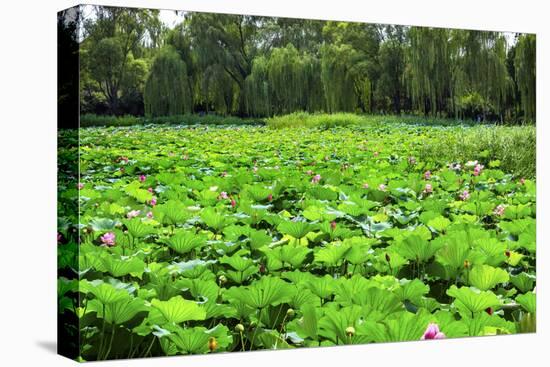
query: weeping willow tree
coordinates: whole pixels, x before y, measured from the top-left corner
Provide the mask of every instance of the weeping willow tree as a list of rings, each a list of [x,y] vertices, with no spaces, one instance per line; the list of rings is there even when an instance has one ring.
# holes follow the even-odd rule
[[[275,48],[268,57],[262,56],[255,58],[251,73],[245,80],[245,100],[247,113],[254,116],[269,116],[275,114],[281,114],[299,111],[317,112],[324,109],[325,103],[320,71],[320,61],[313,55],[299,52],[294,46],[290,44],[283,48]]]
[[[322,79],[321,78],[321,60],[315,55],[306,53],[302,57],[302,64],[304,79],[306,86],[305,101],[304,110],[310,112],[316,112],[325,111],[326,102]]]
[[[289,113],[295,111],[308,111],[313,112],[323,107],[323,94],[318,92],[322,89],[320,74],[320,66],[318,60],[314,56],[300,53],[292,44],[288,44],[285,48],[273,48],[267,64],[267,74],[272,104],[275,113]]]
[[[173,47],[168,46],[159,51],[155,58],[152,65],[144,87],[144,104],[146,116],[162,116],[183,114],[192,112],[192,93],[190,84],[187,75],[187,70],[185,62],[183,61]]]
[[[299,53],[292,44],[288,44],[286,47],[273,49],[268,62],[268,78],[272,93],[274,104],[281,113],[288,113],[297,110],[303,109],[305,98],[308,92],[301,58]]]
[[[331,113],[342,111],[354,111],[357,106],[356,86],[352,69],[354,62],[355,53],[353,48],[349,45],[345,44],[339,46],[332,44],[325,44],[321,50],[321,78],[326,99],[327,110]]]
[[[410,44],[408,52],[409,66],[407,71],[408,79],[408,85],[413,105],[419,111],[425,114],[437,115],[442,112],[446,113],[453,109],[449,102],[452,98],[452,83],[453,77],[451,63],[451,57],[452,53],[449,30],[443,29],[412,27],[409,32]]]
[[[198,75],[196,97],[197,105],[208,112],[213,111],[222,115],[236,113],[239,107],[240,87],[225,72],[222,66],[218,64],[213,64],[208,66]]]
[[[453,38],[453,44],[457,45],[458,57],[454,63],[460,76],[454,80],[459,109],[471,108],[471,103],[463,103],[477,100],[484,118],[488,112],[497,115],[502,118],[508,94],[512,91],[512,81],[508,73],[506,62],[507,49],[506,40],[502,34],[491,32],[457,30],[452,32]]]
[[[268,78],[268,61],[266,57],[263,56],[255,58],[251,73],[245,80],[245,102],[247,114],[257,117],[270,116],[271,114],[271,106],[269,85]]]
[[[536,117],[536,36],[532,34],[523,35],[518,38],[515,57],[514,61],[515,67],[517,85],[521,96],[521,104],[524,114],[524,119],[534,121]]]

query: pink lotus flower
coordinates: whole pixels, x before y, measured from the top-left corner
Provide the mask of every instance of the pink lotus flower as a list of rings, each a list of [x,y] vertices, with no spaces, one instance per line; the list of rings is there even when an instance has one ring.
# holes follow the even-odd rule
[[[80,182],[77,184],[78,191],[79,190],[80,190],[84,188],[84,184]]]
[[[137,217],[140,213],[140,210],[133,210],[127,213],[127,218],[130,219]]]
[[[312,178],[311,183],[316,184],[321,180],[321,176],[318,174],[316,175]]]
[[[270,203],[273,199],[273,196],[271,192],[267,197],[267,199]]]
[[[386,191],[387,187],[385,184],[380,184],[378,187],[379,190],[382,191]]]
[[[60,243],[61,243],[61,242],[63,238],[62,234],[58,232],[57,235],[57,242]]]
[[[421,336],[421,340],[439,339],[443,339],[446,338],[445,334],[441,332],[440,331],[438,325],[434,323],[430,323],[427,328],[422,337]]]
[[[415,165],[417,162],[415,157],[411,156],[409,157],[408,158],[408,163],[411,165]]]
[[[153,189],[154,188],[150,187],[148,188],[148,192],[153,193]]]
[[[219,196],[220,201],[221,200],[225,200],[228,199],[228,196],[226,192],[224,191],[222,191]]]
[[[469,199],[470,197],[470,192],[469,194],[468,190],[464,190],[459,196],[460,199],[464,201]]]
[[[494,209],[493,213],[498,216],[503,216],[506,208],[504,205],[500,204]]]
[[[141,175],[140,174],[139,179],[140,182],[144,182],[146,180],[146,176],[145,175]]]
[[[369,184],[367,183],[365,183],[361,186],[365,189],[368,189],[369,188]]]
[[[427,170],[424,174],[424,179],[426,180],[430,180],[431,178],[431,171]]]
[[[113,232],[110,232],[106,233],[102,236],[100,238],[101,241],[104,245],[109,246],[115,246],[115,235]]]
[[[157,203],[157,199],[154,197],[153,197],[150,202],[151,207],[152,206],[155,206]]]
[[[476,166],[474,168],[474,173],[473,171],[474,176],[479,176],[481,172],[484,167],[484,166],[480,164],[476,164]]]
[[[428,182],[425,186],[424,190],[422,191],[427,194],[428,194],[433,192],[433,188],[431,184],[429,183]]]
[[[231,199],[231,204],[232,208],[235,208],[236,206],[236,201],[233,199]]]
[[[521,178],[519,181],[521,185],[524,185],[526,180],[524,179],[526,178]]]
[[[146,215],[147,218],[152,219],[153,217],[153,212],[149,211]]]
[[[336,229],[337,225],[338,224],[334,221],[333,220],[330,224],[331,230],[334,231]]]

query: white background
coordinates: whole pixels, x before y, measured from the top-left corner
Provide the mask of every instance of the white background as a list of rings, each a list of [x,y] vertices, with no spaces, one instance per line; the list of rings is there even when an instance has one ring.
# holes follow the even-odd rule
[[[56,355],[56,244],[55,240],[56,210],[56,12],[78,2],[62,0],[10,0],[1,2],[0,17],[0,312],[0,366],[64,366],[76,363]],[[287,351],[240,353],[207,356],[159,358],[103,363],[110,366],[132,365],[137,366],[268,366],[364,366],[371,365],[442,366],[519,365],[530,366],[547,365],[549,332],[548,273],[545,268],[549,261],[547,245],[549,234],[548,205],[549,169],[544,160],[548,155],[549,106],[542,101],[548,100],[550,35],[549,12],[542,0],[497,1],[467,0],[448,1],[394,0],[346,0],[324,1],[286,0],[125,0],[121,1],[96,1],[101,4],[313,18],[525,32],[537,32],[538,186],[538,231],[537,252],[538,334],[356,346]]]

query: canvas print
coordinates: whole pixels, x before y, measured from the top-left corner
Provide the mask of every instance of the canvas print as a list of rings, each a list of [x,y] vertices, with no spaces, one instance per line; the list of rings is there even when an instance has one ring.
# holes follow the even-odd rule
[[[58,13],[58,353],[78,361],[88,361],[409,341],[439,345],[446,339],[536,332],[536,36],[532,34],[243,15],[82,5]]]

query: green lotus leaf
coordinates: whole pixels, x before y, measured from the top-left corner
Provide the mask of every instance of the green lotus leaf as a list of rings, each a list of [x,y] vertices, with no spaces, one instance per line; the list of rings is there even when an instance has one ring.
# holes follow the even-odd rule
[[[138,218],[134,218],[130,220],[122,220],[123,224],[127,227],[128,231],[133,237],[138,238],[142,238],[152,234],[156,233],[156,228],[150,225],[145,224]]]
[[[384,342],[411,341],[420,340],[424,332],[429,324],[432,316],[425,312],[420,312],[416,314],[404,311],[394,313],[388,318],[379,322],[367,321],[356,328],[358,335],[362,335],[370,342]],[[445,332],[445,330],[440,331]]]
[[[164,224],[171,225],[180,224],[184,223],[193,216],[193,213],[189,210],[187,206],[181,202],[174,200],[170,200],[163,204],[156,205],[153,209],[154,218]]]
[[[335,266],[342,262],[350,249],[350,245],[345,245],[344,243],[336,242],[318,250],[314,255],[314,262],[321,263],[327,266]]]
[[[80,281],[79,286],[79,291],[86,294],[91,294],[99,301],[103,304],[107,305],[113,303],[123,300],[128,299],[130,296],[127,290],[102,281],[103,280],[88,281],[84,279]]]
[[[517,288],[523,293],[525,293],[533,289],[533,288],[536,278],[535,276],[524,272],[520,273],[521,274],[511,276],[510,279],[513,285]]]
[[[132,319],[140,312],[148,311],[149,308],[145,306],[144,300],[138,298],[128,297],[118,301],[105,304],[98,299],[91,300],[87,306],[87,312],[96,312],[98,318],[104,318],[109,324],[122,324]]]
[[[306,236],[307,234],[315,229],[313,225],[307,222],[297,221],[284,221],[279,224],[277,228],[281,233],[289,235],[295,238],[300,239]]]
[[[496,268],[488,265],[475,265],[469,273],[468,278],[469,284],[483,291],[491,289],[497,285],[501,283],[505,283],[509,281],[509,274],[504,270],[500,268]]]
[[[440,237],[432,242],[438,243],[441,247],[436,256],[436,260],[441,264],[449,267],[454,270],[464,268],[464,262],[470,257],[470,246],[464,236],[454,233]]]
[[[408,280],[403,278],[400,282],[400,286],[396,288],[393,292],[398,298],[401,302],[402,301],[408,300],[416,304],[428,293],[430,289],[429,285],[425,284],[419,279]]]
[[[335,280],[328,274],[322,277],[313,277],[309,279],[305,285],[309,289],[317,296],[323,299],[329,298],[333,294],[335,290],[336,285]]]
[[[533,292],[530,292],[523,294],[516,297],[516,302],[522,306],[526,311],[532,314],[536,314],[536,294]]]
[[[297,330],[299,335],[316,340],[318,339],[318,322],[321,313],[318,307],[311,304],[305,304],[301,309],[302,316],[297,325]]]
[[[207,226],[213,229],[217,232],[220,232],[226,227],[232,223],[232,220],[228,217],[217,212],[216,212],[214,208],[209,207],[209,208],[203,210],[201,214],[201,218]]]
[[[502,304],[494,293],[490,291],[481,291],[475,288],[461,287],[459,288],[453,285],[445,292],[451,297],[455,298],[454,303],[459,310],[471,313],[476,313],[491,308],[499,307]]]
[[[127,185],[124,189],[125,193],[140,202],[143,203],[149,202],[153,198],[153,194],[147,190],[141,188],[141,183],[138,181],[132,181],[131,183]]]
[[[507,248],[506,243],[495,238],[488,238],[486,239],[481,239],[474,242],[474,252],[478,253],[483,259],[483,262],[488,265],[496,267],[497,266],[506,260],[505,252]]]
[[[284,245],[271,249],[266,249],[262,250],[265,254],[268,260],[268,268],[272,270],[278,270],[286,266],[291,266],[294,268],[299,268],[304,261],[306,256],[312,251],[306,247],[299,245],[291,244],[293,245]]]
[[[204,320],[206,316],[206,312],[195,302],[183,299],[181,296],[175,296],[166,301],[161,301],[157,299],[152,300],[151,305],[154,310],[151,310],[149,317],[153,323],[157,323],[161,324],[168,323],[173,323],[178,324],[186,321],[195,320]],[[161,317],[155,314],[154,309],[159,312]]]
[[[366,342],[360,338],[351,337],[347,335],[346,330],[350,327],[357,328],[362,322],[363,311],[361,307],[356,305],[354,305],[338,309],[326,309],[323,316],[319,319],[318,324],[319,335],[329,339],[336,345],[349,344],[360,344]]]
[[[234,255],[230,257],[224,256],[220,259],[220,263],[223,264],[228,264],[234,269],[238,271],[244,271],[248,268],[251,267],[255,267],[255,263],[252,259],[239,256],[240,255]]]
[[[209,330],[203,327],[197,327],[185,329],[179,328],[173,333],[171,333],[168,337],[176,346],[179,352],[183,354],[203,354],[215,351],[225,351],[232,341],[232,337],[225,325],[219,325],[214,328]],[[217,346],[215,350],[209,350],[209,342],[210,338],[215,338]]]
[[[290,284],[278,278],[267,276],[265,276],[251,285],[244,287],[233,287],[224,293],[224,297],[231,299],[235,299],[255,309],[263,309],[269,305],[274,306],[283,303],[289,302],[295,291]]]
[[[437,216],[437,217],[430,219],[427,223],[428,226],[434,229],[439,232],[441,232],[445,230],[452,223],[449,219],[442,216]]]
[[[415,234],[413,234],[399,241],[393,246],[395,251],[407,259],[415,261],[422,262],[429,260],[434,255],[441,245],[439,242],[432,241],[428,241]]]
[[[113,277],[121,277],[129,274],[140,278],[145,270],[145,263],[140,259],[136,257],[121,257],[115,254],[112,255],[108,254],[104,254],[98,258],[96,269],[110,273]]]
[[[172,236],[164,241],[169,247],[175,251],[180,254],[185,254],[193,250],[200,248],[206,244],[207,238],[204,236],[193,232],[193,231],[181,230],[177,232]]]
[[[107,218],[93,218],[89,223],[93,230],[98,232],[111,230],[115,228],[116,222],[115,220]]]
[[[255,185],[253,186],[249,186],[245,189],[243,194],[249,196],[253,201],[258,202],[267,201],[269,195],[272,194],[272,190],[264,187],[260,185]]]
[[[364,313],[369,314],[373,312],[378,312],[379,315],[386,316],[403,308],[403,303],[390,291],[374,287],[369,288],[358,292],[352,295],[352,301],[355,305],[364,306]]]

